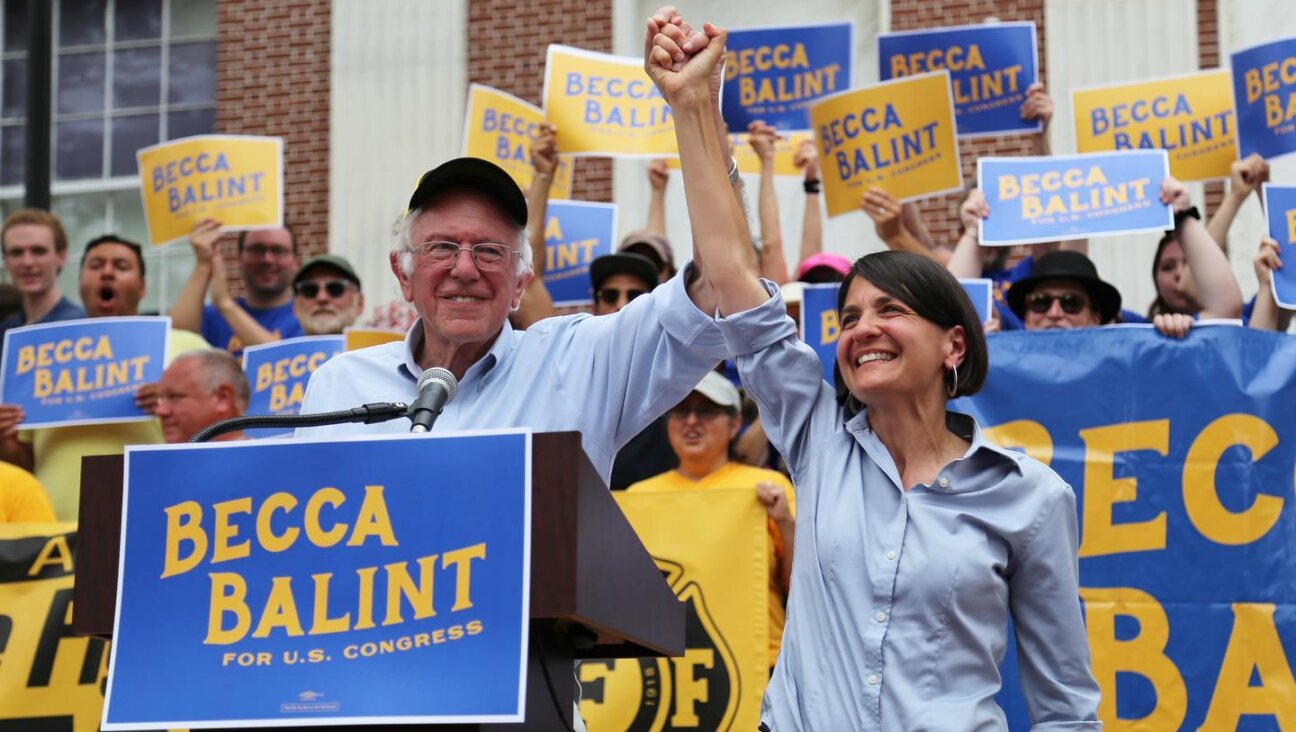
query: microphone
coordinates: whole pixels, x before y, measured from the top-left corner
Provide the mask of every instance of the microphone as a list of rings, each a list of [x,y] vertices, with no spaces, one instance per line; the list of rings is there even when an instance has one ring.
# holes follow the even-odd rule
[[[457,391],[457,380],[451,372],[444,368],[434,367],[423,372],[417,383],[418,395],[409,409],[408,415],[412,422],[410,433],[421,433],[429,431],[447,403],[453,399]]]

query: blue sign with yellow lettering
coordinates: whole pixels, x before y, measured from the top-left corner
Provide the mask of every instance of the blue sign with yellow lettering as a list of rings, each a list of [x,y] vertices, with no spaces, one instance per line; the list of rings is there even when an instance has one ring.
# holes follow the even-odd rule
[[[1296,38],[1290,38],[1241,50],[1230,55],[1239,140],[1240,156],[1244,158],[1256,152],[1268,160],[1296,151]]]
[[[1287,266],[1273,271],[1271,284],[1275,300],[1284,308],[1296,309],[1296,185],[1276,185],[1265,183],[1262,187],[1269,236],[1278,243],[1279,257]]]
[[[980,243],[987,246],[1035,243],[1173,229],[1173,215],[1169,206],[1159,201],[1161,182],[1168,174],[1168,159],[1165,150],[1132,151],[1043,157],[979,158],[978,162],[978,186],[983,190],[991,214],[980,222]]]
[[[1037,120],[1024,120],[1019,112],[1028,88],[1038,80],[1036,30],[1034,22],[1008,22],[878,34],[877,39],[879,78],[883,80],[948,69],[955,106],[958,137],[969,137],[1042,131],[1042,124]]]
[[[980,322],[985,323],[990,317],[992,302],[993,281],[985,278],[960,278],[959,282],[968,296]]]
[[[345,350],[345,337],[340,335],[298,337],[245,348],[243,352],[243,367],[250,384],[251,392],[246,412],[250,415],[293,415],[298,413],[310,376],[323,362]],[[260,438],[292,433],[292,428],[261,428],[247,431],[248,436]]]
[[[545,225],[546,253],[544,284],[556,306],[587,305],[593,301],[589,274],[590,263],[596,258],[613,252],[617,227],[617,208],[616,204],[579,201],[556,200],[548,202]]]
[[[166,317],[115,317],[65,321],[14,328],[5,333],[0,383],[0,403],[22,406],[25,416],[21,427],[34,428],[148,420],[153,417],[135,405],[135,395],[140,386],[159,381],[163,372],[171,319]]]
[[[745,132],[752,121],[761,120],[782,130],[811,130],[808,110],[811,103],[823,97],[851,88],[854,63],[854,25],[847,22],[825,24],[739,29],[731,29],[728,36],[722,114],[732,132]]]
[[[834,384],[834,368],[836,361],[836,346],[840,331],[837,309],[837,303],[839,284],[834,283],[804,285],[801,309],[801,330],[804,341],[812,347],[820,357],[823,366],[824,380],[830,384]]]
[[[530,434],[523,432],[371,437],[340,440],[243,442],[127,448],[118,603],[103,729],[156,729],[210,726],[294,726],[324,724],[515,722],[523,720],[528,618],[530,523]]]
[[[1292,583],[1291,552],[1296,543],[1295,442],[1296,338],[1232,326],[1201,326],[1181,340],[1163,338],[1147,325],[1076,330],[1000,333],[989,338],[990,370],[982,392],[949,408],[974,415],[992,442],[1022,450],[1047,464],[1075,489],[1080,527],[1079,560],[1080,586],[1095,677],[1102,690],[1098,716],[1109,728],[1270,730],[1296,726],[1292,662],[1296,659],[1296,583]],[[999,695],[1013,730],[1030,730],[1030,718],[1015,685],[1015,652],[1005,653],[1005,692]]]

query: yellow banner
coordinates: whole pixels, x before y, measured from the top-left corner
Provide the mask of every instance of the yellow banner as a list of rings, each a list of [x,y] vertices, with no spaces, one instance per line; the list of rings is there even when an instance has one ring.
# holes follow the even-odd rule
[[[161,245],[186,237],[197,222],[208,217],[219,219],[226,230],[279,227],[283,222],[283,186],[282,179],[283,143],[281,138],[219,135],[205,135],[176,140],[138,150],[137,157],[145,216],[151,245]]]
[[[536,135],[539,124],[545,121],[545,114],[542,109],[505,92],[479,84],[471,84],[469,92],[464,137],[463,155],[489,160],[506,170],[524,191],[528,191],[534,172],[531,163],[531,140]],[[570,158],[560,155],[550,190],[550,199],[567,199],[571,197],[572,180],[574,164]]]
[[[1236,121],[1231,79],[1227,69],[1202,72],[1134,83],[1077,89],[1072,92],[1077,149],[1081,153],[1141,149],[1163,149],[1168,151],[1171,175],[1183,181],[1209,180],[1229,177],[1231,163],[1238,158]]]
[[[680,492],[614,493],[616,499],[680,600],[686,604],[686,649],[683,657],[663,658],[585,660],[578,669],[583,692],[579,710],[589,730],[600,732],[659,732],[663,730],[753,730],[758,726],[760,701],[769,676],[767,519],[752,491],[723,489],[700,493]]]
[[[345,350],[350,351],[402,340],[407,336],[405,331],[370,328],[348,328],[344,330]]]
[[[674,155],[677,151],[672,118],[669,107],[643,69],[642,59],[614,56],[561,45],[552,44],[548,47],[543,98],[548,121],[557,125],[559,148],[564,154],[633,157]]]
[[[780,131],[781,138],[775,143],[774,158],[774,175],[779,176],[800,176],[804,173],[794,163],[795,154],[803,141],[813,141],[813,133],[808,131],[798,131],[794,132]],[[760,160],[749,142],[750,135],[746,133],[729,135],[734,158],[738,164],[739,171],[744,174],[758,175],[761,169]],[[679,158],[667,158],[667,167],[671,169],[680,169]]]
[[[63,729],[75,732],[95,732],[99,727],[108,662],[108,645],[105,641],[74,636],[71,627],[71,611],[76,523],[0,525],[0,729]]]
[[[860,198],[869,186],[877,185],[899,200],[907,201],[961,189],[962,181],[948,69],[894,80],[829,96],[810,108],[811,121],[817,137],[828,216],[834,216],[858,210]]]

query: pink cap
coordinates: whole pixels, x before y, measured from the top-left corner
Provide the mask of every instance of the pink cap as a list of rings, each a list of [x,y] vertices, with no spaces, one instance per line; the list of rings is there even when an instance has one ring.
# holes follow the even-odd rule
[[[807,272],[817,267],[827,267],[838,272],[845,278],[850,272],[853,263],[847,258],[841,255],[829,253],[818,253],[803,260],[798,267],[796,274],[797,279],[804,277]]]

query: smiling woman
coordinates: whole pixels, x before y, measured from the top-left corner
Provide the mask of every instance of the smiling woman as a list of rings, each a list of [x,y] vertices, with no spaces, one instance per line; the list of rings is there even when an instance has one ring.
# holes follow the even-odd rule
[[[719,305],[719,325],[737,361],[744,386],[758,404],[766,434],[785,459],[799,494],[794,567],[782,648],[762,706],[761,730],[1007,729],[1004,713],[995,703],[1011,616],[1017,640],[1021,684],[1034,725],[1096,730],[1099,692],[1093,677],[1078,594],[1076,501],[1070,487],[1042,463],[988,443],[972,418],[946,410],[949,398],[976,393],[986,375],[987,359],[982,327],[958,281],[932,259],[892,250],[856,260],[840,289],[836,389],[823,382],[817,354],[800,339],[774,284],[758,281],[746,254],[752,244],[740,210],[723,193],[724,160],[708,119],[707,82],[723,55],[726,33],[708,24],[699,33],[677,16],[658,30],[646,52],[645,67],[671,106],[695,245]]]

